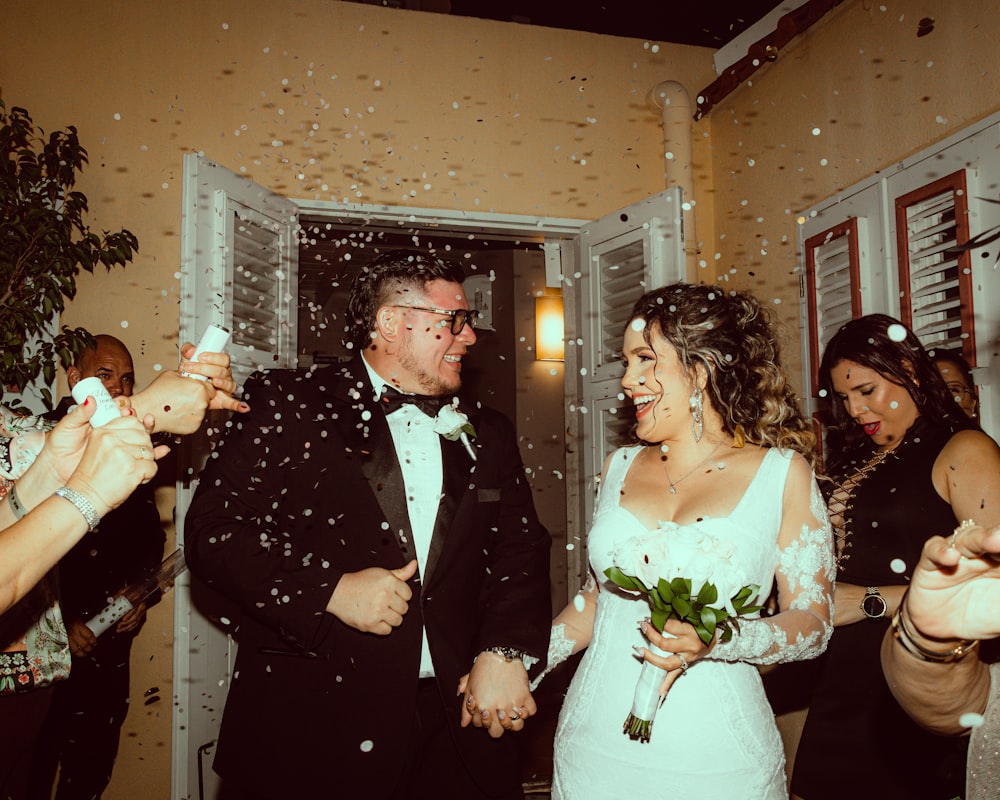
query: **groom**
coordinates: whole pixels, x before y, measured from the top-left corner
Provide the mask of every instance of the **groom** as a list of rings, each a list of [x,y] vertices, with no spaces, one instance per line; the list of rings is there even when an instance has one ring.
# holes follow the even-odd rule
[[[276,370],[252,376],[245,389],[252,412],[239,417],[204,471],[187,518],[186,558],[192,573],[242,606],[239,648],[214,767],[241,798],[330,797],[411,798],[521,798],[516,742],[504,733],[520,730],[534,709],[527,678],[543,666],[550,624],[549,537],[537,518],[510,421],[492,410],[458,402],[463,359],[477,338],[458,266],[419,252],[392,251],[377,257],[353,282],[347,308],[347,342],[358,355],[347,366],[308,370]],[[456,695],[460,677],[471,673],[465,696]]]

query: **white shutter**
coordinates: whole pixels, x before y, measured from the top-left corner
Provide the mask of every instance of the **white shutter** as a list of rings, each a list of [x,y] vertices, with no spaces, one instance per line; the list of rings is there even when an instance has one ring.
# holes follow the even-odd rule
[[[634,419],[634,409],[622,399],[620,381],[623,373],[620,357],[622,335],[633,305],[647,290],[685,279],[683,220],[680,189],[671,189],[619,210],[584,226],[578,239],[576,269],[566,265],[563,274],[576,276],[565,281],[564,295],[573,295],[566,305],[568,342],[566,365],[567,378],[576,377],[575,387],[566,387],[573,397],[568,416],[575,445],[567,457],[567,485],[583,487],[580,493],[569,492],[568,531],[580,531],[580,539],[573,543],[570,572],[582,580],[587,571],[584,535],[592,518],[595,480],[606,456],[622,442]],[[570,581],[570,595],[578,589]]]
[[[255,369],[294,366],[296,360],[297,282],[297,245],[294,234],[299,206],[203,158],[187,154],[184,163],[180,339],[195,342],[210,322],[224,326],[233,332],[229,351],[234,376],[240,385]],[[236,612],[216,595],[193,597],[189,573],[179,576],[175,592],[174,693],[172,751],[172,798],[216,797],[219,780],[210,767],[236,653],[236,642],[217,620],[236,617]],[[184,543],[184,518],[197,485],[195,479],[209,452],[209,435],[195,435],[182,439],[176,499],[177,545]],[[207,428],[215,437],[223,427],[220,420]]]
[[[232,330],[232,340],[228,349],[237,383],[242,383],[255,369],[296,365],[294,326],[297,319],[297,244],[295,235],[298,207],[294,203],[197,155],[186,155],[185,160],[184,203],[185,211],[182,233],[183,268],[182,272],[181,337],[195,342],[210,321]]]
[[[812,396],[818,396],[818,368],[822,354],[831,338],[843,324],[861,315],[862,309],[860,286],[860,254],[859,241],[866,225],[866,219],[854,217],[805,240],[808,329]]]
[[[975,365],[975,340],[973,322],[971,264],[969,252],[955,254],[952,249],[969,239],[968,204],[965,170],[960,170],[895,199],[898,263],[901,300],[901,317],[914,331],[925,347],[937,346],[960,349],[971,365]]]

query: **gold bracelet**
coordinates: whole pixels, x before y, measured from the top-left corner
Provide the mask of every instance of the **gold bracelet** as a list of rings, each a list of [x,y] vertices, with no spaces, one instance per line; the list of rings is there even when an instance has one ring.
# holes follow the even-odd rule
[[[979,640],[960,640],[957,645],[945,651],[939,651],[931,650],[923,646],[916,641],[912,632],[908,629],[905,618],[905,605],[907,593],[905,593],[892,619],[892,629],[894,638],[907,652],[923,661],[935,663],[951,663],[962,659],[977,647]]]

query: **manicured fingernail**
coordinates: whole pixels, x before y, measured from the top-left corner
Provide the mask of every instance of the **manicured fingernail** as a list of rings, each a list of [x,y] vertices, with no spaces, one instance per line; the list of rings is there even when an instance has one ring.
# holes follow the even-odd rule
[[[86,407],[87,406],[90,404],[90,397],[87,397],[84,401],[82,405]]]
[[[505,712],[502,710],[498,710],[497,715],[499,720],[502,721],[507,718],[506,717]]]

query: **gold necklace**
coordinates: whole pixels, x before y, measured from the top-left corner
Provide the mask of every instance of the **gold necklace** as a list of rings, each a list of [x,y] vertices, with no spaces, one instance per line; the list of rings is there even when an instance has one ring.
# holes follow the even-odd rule
[[[676,494],[676,486],[694,473],[707,463],[722,445],[725,440],[720,440],[710,453],[700,462],[676,481],[671,478],[666,462],[666,458],[661,458],[661,463],[669,485],[669,494]]]

